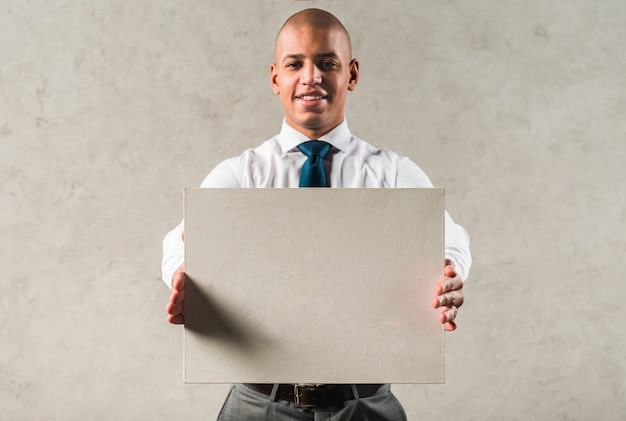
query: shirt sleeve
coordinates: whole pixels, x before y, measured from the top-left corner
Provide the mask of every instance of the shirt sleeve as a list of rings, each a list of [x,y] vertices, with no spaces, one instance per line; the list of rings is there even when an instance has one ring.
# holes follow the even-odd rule
[[[167,286],[171,288],[172,277],[174,273],[184,262],[184,244],[182,239],[182,235],[184,227],[184,221],[182,221],[173,229],[167,233],[163,241],[162,275],[162,279]]]
[[[468,277],[472,262],[469,237],[465,229],[460,225],[455,222],[446,210],[445,215],[445,258],[452,261],[459,276],[465,281]],[[396,187],[401,188],[432,188],[433,184],[421,168],[407,158],[401,158],[397,167],[397,174]]]
[[[182,237],[184,229],[184,219],[166,235],[163,240],[162,279],[167,286],[171,288],[171,282],[173,274],[184,263],[184,243]],[[212,170],[202,182],[200,187],[207,188],[237,188],[241,187],[241,183],[239,175],[235,169],[235,162],[233,158],[222,162]]]
[[[240,162],[242,158],[238,157],[226,160],[217,165],[206,177],[201,184],[201,187],[206,188],[242,188],[241,176],[242,170],[245,168],[244,163]]]

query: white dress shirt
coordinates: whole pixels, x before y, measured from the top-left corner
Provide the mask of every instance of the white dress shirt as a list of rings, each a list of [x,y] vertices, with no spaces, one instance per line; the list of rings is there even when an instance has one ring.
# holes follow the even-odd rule
[[[319,139],[329,143],[333,146],[324,161],[327,176],[331,187],[350,188],[433,188],[432,183],[424,172],[408,158],[399,156],[390,150],[375,147],[351,134],[345,119],[343,123]],[[215,167],[202,182],[201,187],[210,188],[239,188],[298,187],[301,168],[307,158],[296,148],[300,143],[311,140],[283,121],[281,132],[256,148],[246,150],[239,156],[225,160]],[[471,256],[469,248],[469,238],[464,228],[454,222],[446,211],[445,218],[445,256],[454,262],[456,270],[463,280],[467,278],[471,264]],[[165,283],[171,287],[172,274],[184,261],[184,244],[181,237],[184,221],[167,234],[163,242],[162,278]]]

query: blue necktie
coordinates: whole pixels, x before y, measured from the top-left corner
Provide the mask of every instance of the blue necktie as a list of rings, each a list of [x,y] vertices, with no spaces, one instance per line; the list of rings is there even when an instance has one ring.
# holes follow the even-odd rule
[[[324,158],[330,150],[331,145],[322,141],[311,140],[311,141],[304,142],[297,147],[307,158],[301,170],[299,185],[299,187],[329,187],[324,168]]]

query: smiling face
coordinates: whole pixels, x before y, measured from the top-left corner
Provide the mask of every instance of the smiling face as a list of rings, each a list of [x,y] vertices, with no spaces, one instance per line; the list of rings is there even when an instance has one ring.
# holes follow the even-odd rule
[[[358,61],[351,58],[350,40],[346,33],[337,27],[321,28],[308,25],[301,26],[287,26],[283,28],[276,39],[275,52],[275,60],[270,69],[272,87],[275,94],[280,96],[287,123],[311,139],[317,139],[337,126],[343,121],[347,92],[355,89],[358,79]]]

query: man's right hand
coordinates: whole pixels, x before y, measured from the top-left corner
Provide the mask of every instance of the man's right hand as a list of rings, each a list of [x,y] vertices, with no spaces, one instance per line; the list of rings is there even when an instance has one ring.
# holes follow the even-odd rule
[[[184,313],[184,307],[185,285],[186,275],[184,271],[184,263],[175,271],[172,277],[172,284],[170,300],[166,307],[166,310],[168,314],[168,321],[173,324],[184,324],[185,320]]]

